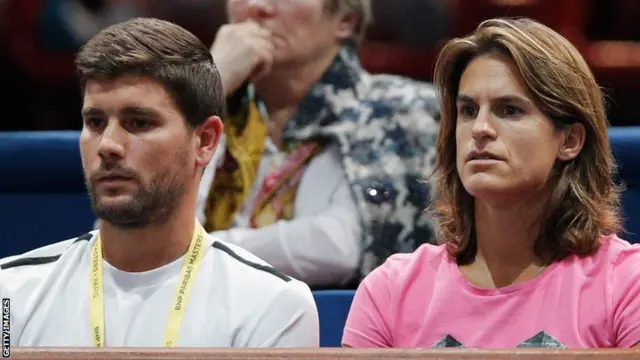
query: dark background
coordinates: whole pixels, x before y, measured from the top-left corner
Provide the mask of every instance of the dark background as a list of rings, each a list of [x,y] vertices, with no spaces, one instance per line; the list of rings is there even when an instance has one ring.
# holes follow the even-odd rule
[[[361,51],[364,66],[372,72],[385,72],[405,75],[429,81],[432,75],[433,61],[441,44],[448,38],[465,35],[484,19],[499,16],[528,16],[549,25],[573,42],[585,56],[608,96],[610,120],[613,126],[640,124],[640,106],[636,97],[640,75],[640,0],[373,0],[375,22]],[[80,129],[80,98],[73,67],[73,57],[82,41],[68,35],[66,18],[81,19],[68,9],[81,9],[91,20],[82,29],[90,34],[118,18],[109,14],[109,9],[125,2],[138,7],[130,16],[153,16],[173,21],[192,31],[207,44],[211,44],[218,27],[225,22],[225,0],[0,0],[0,56],[3,117],[0,130]]]

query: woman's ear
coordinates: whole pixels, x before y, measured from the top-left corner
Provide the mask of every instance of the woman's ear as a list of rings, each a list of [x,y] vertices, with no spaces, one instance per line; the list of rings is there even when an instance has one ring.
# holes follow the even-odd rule
[[[586,138],[586,129],[582,123],[577,122],[569,126],[569,127],[562,130],[563,134],[563,142],[560,147],[558,153],[558,159],[565,161],[571,160],[577,157],[584,145]]]
[[[350,37],[354,34],[357,24],[361,16],[353,12],[343,14],[339,14],[338,24],[336,31],[336,37],[341,40],[344,40]]]

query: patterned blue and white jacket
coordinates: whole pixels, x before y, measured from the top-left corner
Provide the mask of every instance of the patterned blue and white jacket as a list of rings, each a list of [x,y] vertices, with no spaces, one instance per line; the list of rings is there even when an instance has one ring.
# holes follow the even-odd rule
[[[398,76],[369,74],[361,66],[354,46],[345,45],[330,67],[300,105],[296,114],[287,124],[284,131],[284,142],[295,142],[318,136],[327,137],[339,144],[342,156],[342,164],[358,206],[363,224],[363,252],[358,278],[362,278],[392,254],[399,252],[411,252],[424,242],[435,243],[434,224],[424,212],[429,203],[430,189],[426,180],[433,171],[435,160],[435,144],[439,126],[439,110],[435,89],[429,84]]]

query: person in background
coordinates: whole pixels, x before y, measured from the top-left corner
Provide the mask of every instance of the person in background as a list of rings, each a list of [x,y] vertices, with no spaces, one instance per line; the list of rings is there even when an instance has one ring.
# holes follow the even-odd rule
[[[344,329],[343,344],[350,347],[585,348],[627,348],[640,345],[640,247],[620,239],[619,189],[614,182],[615,167],[607,134],[607,123],[603,95],[584,59],[572,44],[551,29],[530,19],[493,19],[482,22],[472,35],[446,43],[436,64],[435,81],[441,101],[442,117],[437,146],[436,198],[434,206],[442,242],[441,246],[424,245],[413,253],[395,255],[364,279],[357,291]]]
[[[227,4],[230,22],[219,29],[211,50],[222,77],[227,104],[224,139],[214,162],[206,169],[200,189],[198,214],[206,229],[229,242],[243,246],[266,260],[278,269],[315,287],[343,287],[356,282],[393,253],[411,251],[421,244],[436,241],[429,218],[422,213],[429,196],[429,187],[421,181],[432,169],[439,115],[433,87],[427,84],[396,76],[368,74],[360,65],[357,52],[371,19],[369,0],[229,0]]]
[[[81,157],[93,209],[100,220],[99,231],[0,260],[0,297],[11,299],[12,344],[17,346],[252,347],[317,347],[319,343],[319,320],[312,293],[307,285],[279,272],[246,250],[208,235],[195,217],[197,190],[204,167],[210,162],[223,131],[220,116],[224,107],[221,80],[208,48],[193,35],[175,24],[150,18],[138,18],[105,28],[83,46],[76,60],[83,96],[83,127],[80,137]]]

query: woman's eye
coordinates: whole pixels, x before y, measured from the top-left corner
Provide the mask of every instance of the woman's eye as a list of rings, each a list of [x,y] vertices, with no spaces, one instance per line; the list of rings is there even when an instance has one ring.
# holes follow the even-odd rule
[[[515,106],[510,105],[506,105],[502,107],[502,111],[501,112],[504,117],[516,117],[522,114],[523,112],[521,109]]]

